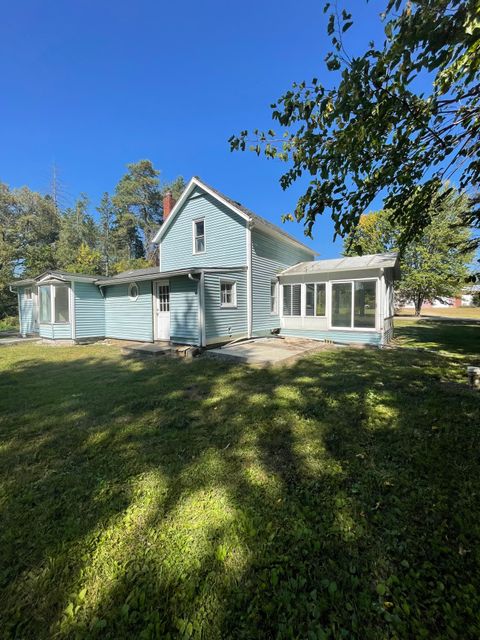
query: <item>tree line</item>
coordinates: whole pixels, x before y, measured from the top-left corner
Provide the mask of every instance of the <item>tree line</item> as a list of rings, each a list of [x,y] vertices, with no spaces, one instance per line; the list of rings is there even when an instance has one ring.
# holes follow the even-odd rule
[[[163,220],[163,197],[166,191],[171,191],[176,200],[185,187],[184,179],[180,176],[170,183],[160,181],[160,173],[148,159],[139,162],[128,164],[126,173],[121,177],[112,194],[105,192],[96,208],[97,216],[92,215],[90,199],[83,193],[72,206],[62,208],[54,194],[45,195],[24,187],[15,190],[0,181],[0,317],[16,314],[16,296],[9,291],[8,283],[17,277],[26,278],[36,276],[50,268],[97,275],[112,275],[128,269],[152,266],[156,263],[156,250],[150,241]]]

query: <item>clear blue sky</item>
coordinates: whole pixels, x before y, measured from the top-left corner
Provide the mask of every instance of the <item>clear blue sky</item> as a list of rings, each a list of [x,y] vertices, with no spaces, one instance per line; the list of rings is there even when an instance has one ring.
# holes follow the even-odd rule
[[[283,192],[277,182],[283,165],[246,153],[231,153],[227,141],[230,135],[246,128],[271,128],[270,104],[294,82],[316,76],[330,85],[332,80],[322,61],[329,46],[322,0],[290,2],[282,0],[180,2],[92,0],[70,1],[26,0],[3,3],[0,27],[0,179],[13,187],[26,186],[47,193],[52,163],[57,165],[68,203],[84,191],[92,200],[92,213],[103,191],[112,191],[128,162],[150,158],[165,180],[196,175],[279,225],[281,214],[293,210],[299,187]],[[378,15],[387,2],[355,0],[338,1],[352,11],[357,22],[348,34],[348,47],[353,52],[382,37]],[[316,225],[314,242],[306,241],[326,258],[340,254],[341,243],[332,244],[332,224],[327,217]],[[303,240],[303,226],[291,223],[285,228]]]

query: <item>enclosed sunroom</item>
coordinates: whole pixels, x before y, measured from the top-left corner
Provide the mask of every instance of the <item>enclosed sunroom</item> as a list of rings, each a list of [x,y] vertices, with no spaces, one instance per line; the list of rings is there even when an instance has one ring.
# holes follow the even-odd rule
[[[388,343],[392,339],[394,308],[393,283],[398,274],[397,254],[377,254],[358,257],[346,257],[337,259],[303,262],[286,269],[278,274],[279,294],[272,292],[272,305],[274,297],[280,308],[280,327],[282,335],[331,340],[335,342],[380,345]]]

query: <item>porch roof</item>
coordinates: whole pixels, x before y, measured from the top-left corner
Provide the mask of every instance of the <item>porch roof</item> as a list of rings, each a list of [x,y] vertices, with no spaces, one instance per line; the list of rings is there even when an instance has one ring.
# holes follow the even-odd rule
[[[301,262],[280,272],[277,276],[307,275],[311,274],[335,272],[346,272],[369,269],[397,268],[398,256],[396,253],[382,253],[362,256],[346,257],[335,259]]]
[[[166,279],[177,276],[192,275],[203,273],[220,273],[242,271],[247,267],[232,267],[226,266],[224,267],[195,267],[166,271],[160,271],[158,267],[154,267],[129,271],[124,272],[111,277],[101,277],[96,280],[95,284],[101,287],[132,282]]]

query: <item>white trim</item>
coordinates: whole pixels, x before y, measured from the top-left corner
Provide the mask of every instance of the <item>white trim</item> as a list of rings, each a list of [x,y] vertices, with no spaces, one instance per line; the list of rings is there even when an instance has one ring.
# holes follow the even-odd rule
[[[161,226],[155,235],[152,241],[154,243],[158,243],[172,223],[181,208],[193,190],[197,187],[201,189],[240,217],[248,222],[252,222],[252,218],[247,214],[207,186],[202,181],[195,177],[192,177],[180,198],[175,204],[166,221]],[[273,222],[272,226],[257,219],[254,224],[262,231],[266,233],[282,239],[300,248],[314,256],[319,254],[315,251],[294,238],[284,234],[280,228],[276,228]]]
[[[152,240],[153,243],[158,243],[163,236],[165,232],[169,227],[186,200],[193,190],[198,187],[219,201],[227,207],[232,210],[245,220],[250,220],[250,217],[224,199],[204,184],[196,177],[192,177],[180,198],[175,204],[166,221],[162,225]]]
[[[236,280],[229,278],[220,278],[219,284],[220,286],[220,308],[224,309],[226,308],[228,309],[237,308],[237,284]],[[222,303],[222,285],[232,285],[232,303]]]
[[[170,279],[161,279],[153,282],[153,287],[154,293],[153,297],[154,329],[153,335],[155,340],[170,340],[171,336],[171,328],[170,324],[171,318],[170,304],[171,306],[170,287]],[[160,315],[159,304],[158,292],[160,286],[164,286],[168,287],[169,302],[168,319],[168,338],[162,337],[159,336],[159,313]]]
[[[51,284],[47,286],[51,287],[50,288],[50,324],[55,324],[55,305],[56,289],[54,285]]]
[[[69,299],[69,303],[70,307],[69,312],[69,316],[71,327],[71,338],[74,339],[76,338],[76,327],[75,304],[75,283],[76,282],[72,281],[70,286]]]
[[[251,338],[253,333],[253,288],[252,283],[253,279],[252,266],[252,236],[250,223],[247,221],[246,230],[246,253],[247,271],[246,275],[247,283],[246,281],[247,309],[247,338]]]
[[[202,255],[206,253],[206,229],[205,218],[204,216],[192,220],[192,255]],[[197,238],[196,231],[196,224],[199,222],[203,222],[203,239],[204,247],[203,251],[196,251],[196,242]],[[197,236],[200,238],[201,236]]]

